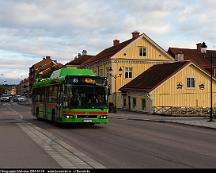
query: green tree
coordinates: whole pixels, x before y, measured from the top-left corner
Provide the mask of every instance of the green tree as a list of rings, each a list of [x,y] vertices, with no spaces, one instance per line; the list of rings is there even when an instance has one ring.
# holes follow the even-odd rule
[[[6,88],[4,86],[0,85],[0,95],[5,93],[6,92]]]

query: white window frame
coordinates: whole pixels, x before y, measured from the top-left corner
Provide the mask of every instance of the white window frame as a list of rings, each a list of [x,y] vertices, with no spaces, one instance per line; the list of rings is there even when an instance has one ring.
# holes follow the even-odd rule
[[[105,69],[99,69],[99,76],[104,77],[104,72],[103,74],[104,70]]]
[[[195,89],[196,87],[196,78],[193,76],[190,76],[186,77],[186,88],[189,89]],[[188,84],[188,79],[193,79],[194,79],[194,86],[192,86],[192,81],[190,80],[189,83],[189,87]]]
[[[131,67],[125,67],[125,77],[126,79],[130,79],[133,78],[133,68]],[[130,78],[130,74],[131,72],[131,76]]]
[[[139,47],[139,56],[142,57],[146,57],[147,55],[147,48],[145,47]]]

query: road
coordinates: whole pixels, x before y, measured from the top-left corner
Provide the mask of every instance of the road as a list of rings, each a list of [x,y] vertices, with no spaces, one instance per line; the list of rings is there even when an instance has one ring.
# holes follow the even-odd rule
[[[115,118],[115,114],[113,114],[109,125],[83,126],[76,125],[56,127],[52,123],[45,121],[38,121],[33,118],[30,111],[31,107],[19,105],[15,103],[9,103],[5,105],[0,105],[0,138],[1,142],[0,153],[0,167],[12,167],[16,168],[20,167],[25,168],[31,167],[38,168],[58,168],[62,167],[67,168],[155,168],[215,168],[216,158],[216,130],[180,125],[168,123],[128,120],[124,119]]]

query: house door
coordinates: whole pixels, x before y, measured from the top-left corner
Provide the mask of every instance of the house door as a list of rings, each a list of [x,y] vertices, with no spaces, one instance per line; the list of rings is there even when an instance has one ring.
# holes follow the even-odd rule
[[[128,110],[131,111],[131,98],[132,97],[128,96]]]
[[[141,103],[142,107],[141,106],[141,111],[146,112],[146,98],[142,98],[144,99],[141,99]]]

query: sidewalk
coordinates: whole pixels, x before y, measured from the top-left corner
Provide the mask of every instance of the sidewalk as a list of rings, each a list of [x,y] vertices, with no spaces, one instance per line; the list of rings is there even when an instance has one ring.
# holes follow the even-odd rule
[[[209,122],[209,117],[174,117],[170,116],[154,115],[146,114],[142,113],[130,112],[123,111],[119,111],[116,113],[110,113],[110,118],[116,117],[114,118],[119,119],[123,119],[130,120],[143,121],[162,122],[175,123],[188,125],[202,127],[214,129],[216,129],[216,118],[215,120],[214,118],[212,122]]]

